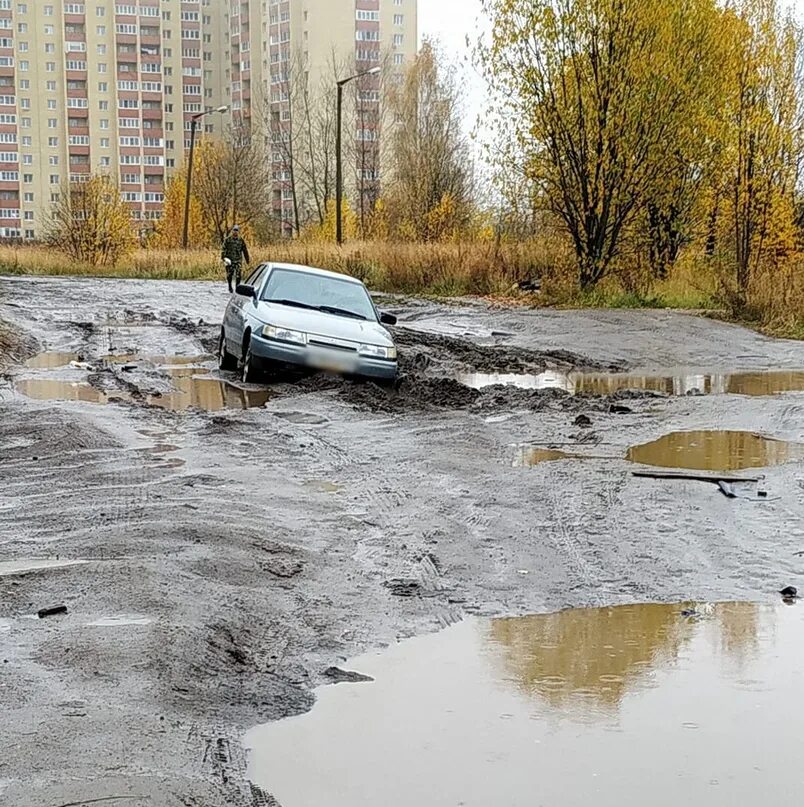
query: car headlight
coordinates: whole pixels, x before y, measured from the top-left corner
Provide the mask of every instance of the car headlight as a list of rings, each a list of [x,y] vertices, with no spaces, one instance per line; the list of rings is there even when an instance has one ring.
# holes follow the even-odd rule
[[[392,360],[397,359],[397,351],[395,347],[388,347],[366,344],[360,344],[358,353],[362,355]]]
[[[307,343],[307,335],[306,333],[270,325],[264,325],[261,331],[261,335],[266,338],[306,345]]]

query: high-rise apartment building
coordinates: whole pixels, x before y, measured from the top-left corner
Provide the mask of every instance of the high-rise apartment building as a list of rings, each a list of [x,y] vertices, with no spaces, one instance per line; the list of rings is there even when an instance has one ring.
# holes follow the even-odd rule
[[[382,157],[383,87],[399,79],[406,65],[417,52],[417,0],[262,0],[261,29],[250,23],[248,38],[241,33],[241,55],[245,46],[250,55],[245,61],[254,70],[258,63],[262,87],[258,97],[253,78],[249,85],[247,73],[241,73],[240,95],[233,95],[233,111],[254,119],[258,105],[270,141],[269,147],[272,170],[271,209],[284,234],[291,235],[299,225],[299,208],[310,204],[310,191],[298,174],[315,172],[315,163],[324,164],[317,182],[329,181],[332,195],[332,173],[323,154],[307,155],[307,172],[296,170],[305,161],[299,150],[333,150],[332,119],[321,124],[322,112],[303,107],[310,104],[332,109],[338,80],[380,68],[379,75],[364,75],[350,89],[344,123],[345,159],[345,185],[359,207],[372,204],[378,196]],[[299,136],[300,128],[313,129],[316,123],[330,128],[317,137]],[[232,60],[236,66],[238,55],[233,35]]]
[[[188,147],[192,115],[225,104],[231,107],[230,113],[204,116],[200,132],[218,138],[232,129],[258,136],[275,120],[290,129],[293,115],[287,85],[292,70],[311,82],[331,71],[334,63],[360,72],[383,63],[399,69],[416,51],[416,0],[87,0],[73,3],[60,0],[0,0],[0,237],[42,238],[52,204],[69,185],[101,172],[116,178],[134,219],[146,223],[161,217],[166,180],[181,163]],[[273,150],[273,214],[290,224],[291,206],[283,180],[289,168],[280,150]],[[365,122],[367,111],[380,104],[379,79],[375,85],[361,83],[361,103],[355,113]],[[368,144],[379,140],[378,125],[359,125],[354,118],[344,124]]]
[[[192,114],[222,102],[224,73],[220,56],[225,48],[223,23],[217,18],[221,0],[154,0],[63,2],[56,0],[0,0],[0,167],[0,237],[41,238],[52,203],[70,182],[80,182],[94,172],[115,176],[134,219],[149,221],[161,216],[166,177],[182,161]],[[203,120],[209,134],[221,133],[223,122],[216,115]]]

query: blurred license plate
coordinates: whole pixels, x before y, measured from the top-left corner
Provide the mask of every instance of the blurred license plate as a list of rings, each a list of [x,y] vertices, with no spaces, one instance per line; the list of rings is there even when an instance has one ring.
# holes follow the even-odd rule
[[[337,373],[343,373],[353,371],[356,367],[356,359],[351,356],[344,356],[333,352],[321,350],[310,352],[309,359],[310,366],[321,371]]]

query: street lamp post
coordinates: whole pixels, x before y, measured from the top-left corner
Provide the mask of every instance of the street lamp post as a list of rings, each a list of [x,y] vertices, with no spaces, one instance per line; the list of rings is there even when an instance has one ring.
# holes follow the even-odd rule
[[[337,82],[337,115],[336,138],[336,240],[339,245],[343,243],[342,220],[342,204],[343,182],[342,159],[342,119],[343,87],[348,83],[358,78],[368,75],[375,75],[381,72],[381,67],[375,67],[365,71],[361,72]]]
[[[213,112],[224,113],[228,110],[228,106],[222,106],[213,110],[209,110],[193,115],[191,119],[191,133],[189,159],[187,171],[184,215],[183,236],[183,247],[186,251],[189,241],[189,220],[193,163],[195,140],[195,135],[198,121],[206,115]]]

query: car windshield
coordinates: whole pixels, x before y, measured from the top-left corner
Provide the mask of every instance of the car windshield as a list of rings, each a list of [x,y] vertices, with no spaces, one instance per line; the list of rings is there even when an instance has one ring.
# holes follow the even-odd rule
[[[272,272],[263,292],[261,300],[294,307],[318,310],[340,316],[363,320],[376,321],[376,312],[363,284],[308,272],[277,268]]]

